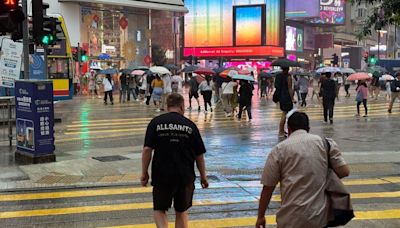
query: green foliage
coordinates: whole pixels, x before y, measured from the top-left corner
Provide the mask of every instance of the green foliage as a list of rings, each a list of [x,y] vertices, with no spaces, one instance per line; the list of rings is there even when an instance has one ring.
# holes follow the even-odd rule
[[[358,37],[360,39],[365,36],[371,35],[371,30],[382,30],[385,26],[390,25],[397,24],[395,25],[400,25],[400,0],[351,0],[352,4],[358,5],[363,2],[372,5],[374,9],[373,10],[372,15],[368,15],[368,17],[365,22],[363,27]]]
[[[152,60],[153,64],[157,66],[161,66],[165,65],[167,61],[166,56],[166,50],[165,50],[159,45],[156,44],[152,45]]]

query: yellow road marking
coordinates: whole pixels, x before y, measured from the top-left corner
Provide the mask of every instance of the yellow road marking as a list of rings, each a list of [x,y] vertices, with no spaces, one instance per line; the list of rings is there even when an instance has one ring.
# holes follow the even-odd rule
[[[244,226],[254,226],[256,221],[256,217],[244,217],[240,218],[235,218],[213,219],[195,220],[189,221],[189,227],[204,228],[212,227],[217,228],[235,227]],[[394,210],[371,211],[355,211],[355,220],[375,220],[396,219],[400,219],[400,209],[392,209]],[[157,227],[153,224],[138,224],[134,225],[113,226],[107,228],[153,228]],[[266,216],[267,224],[274,225],[276,224],[276,216]],[[175,223],[169,223],[169,227],[175,227]]]

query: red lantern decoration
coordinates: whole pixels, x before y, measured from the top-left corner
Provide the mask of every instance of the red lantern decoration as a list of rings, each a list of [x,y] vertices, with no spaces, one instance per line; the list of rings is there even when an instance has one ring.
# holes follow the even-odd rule
[[[127,20],[124,16],[120,18],[119,23],[120,26],[124,31],[127,27],[128,25],[128,21]]]

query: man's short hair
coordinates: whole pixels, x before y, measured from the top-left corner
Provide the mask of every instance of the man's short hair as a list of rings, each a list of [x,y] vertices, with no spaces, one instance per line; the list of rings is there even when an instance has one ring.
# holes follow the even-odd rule
[[[400,76],[400,71],[397,71],[395,75],[396,77]]]
[[[326,72],[325,74],[327,78],[331,78],[332,75],[331,72]]]
[[[168,108],[173,107],[180,107],[184,104],[184,100],[183,96],[177,93],[173,93],[169,95],[168,95],[167,99],[166,103],[167,101],[167,106]]]
[[[306,113],[300,112],[294,112],[288,119],[288,126],[292,131],[293,132],[297,130],[306,130],[308,133],[310,129],[309,122],[309,118]]]

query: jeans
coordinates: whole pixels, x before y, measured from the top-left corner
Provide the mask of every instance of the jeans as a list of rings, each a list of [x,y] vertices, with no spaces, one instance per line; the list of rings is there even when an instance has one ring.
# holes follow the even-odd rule
[[[212,91],[202,91],[202,94],[204,102],[205,111],[207,111],[207,105],[209,105],[211,109],[212,106],[211,101],[212,95]]]
[[[104,102],[107,103],[107,96],[108,96],[112,104],[113,102],[113,93],[112,92],[114,91],[110,90],[112,91],[105,91],[104,96]]]
[[[323,98],[323,103],[324,121],[327,122],[328,120],[328,114],[329,116],[329,120],[332,121],[333,121],[334,108],[335,102],[335,98]]]
[[[231,101],[233,94],[222,94],[222,97],[221,98],[225,113],[231,113],[233,112],[233,108],[231,102]]]
[[[306,107],[307,106],[306,99],[308,93],[301,93],[301,99],[302,101],[301,106],[304,107],[302,106]]]
[[[368,113],[367,103],[367,99],[363,99],[363,101],[361,102],[362,101],[357,102],[357,114],[360,114],[360,104],[363,103],[364,108],[365,112],[365,115],[369,114]]]
[[[239,110],[238,117],[240,120],[242,116],[243,107],[244,108],[246,109],[249,120],[253,119],[252,118],[251,108],[251,104],[241,104],[240,102],[239,106]]]
[[[137,99],[137,95],[136,90],[135,88],[129,88],[128,91],[127,96],[127,100],[130,101],[130,95],[132,94],[133,99],[135,100]]]

